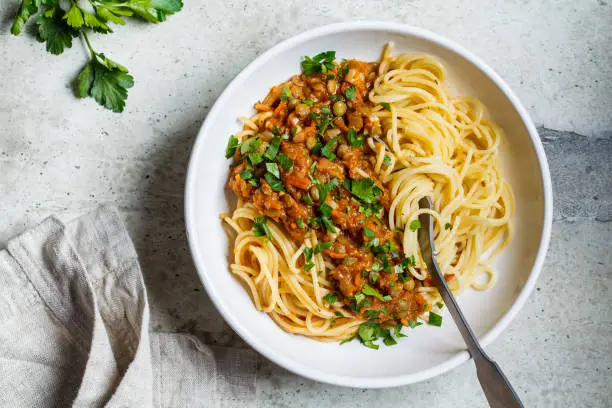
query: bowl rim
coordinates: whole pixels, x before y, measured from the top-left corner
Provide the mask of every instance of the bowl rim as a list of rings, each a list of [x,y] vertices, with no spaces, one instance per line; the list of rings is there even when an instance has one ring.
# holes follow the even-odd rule
[[[493,81],[515,108],[529,135],[538,160],[544,196],[544,221],[539,246],[534,263],[527,280],[518,296],[510,307],[487,333],[480,340],[483,347],[491,343],[509,324],[524,305],[533,288],[543,266],[551,235],[553,204],[553,197],[550,173],[544,149],[535,126],[518,98],[506,83],[497,73],[480,59],[455,42],[428,30],[404,24],[379,21],[357,21],[331,24],[312,29],[292,37],[277,44],[256,58],[235,77],[218,97],[202,125],[195,140],[189,160],[185,188],[185,214],[186,232],[190,250],[199,276],[208,295],[224,319],[241,338],[258,352],[273,362],[290,371],[310,379],[335,385],[363,388],[386,388],[420,382],[449,371],[470,358],[468,351],[459,351],[453,357],[438,365],[416,373],[383,377],[353,377],[328,373],[308,367],[278,355],[272,346],[258,343],[225,308],[209,277],[203,256],[195,239],[194,225],[191,221],[197,208],[193,205],[193,197],[195,193],[195,158],[204,146],[205,139],[202,135],[207,133],[214,122],[218,113],[233,89],[242,78],[246,77],[272,57],[308,40],[326,35],[366,30],[379,31],[407,35],[432,42],[457,54],[469,61]]]

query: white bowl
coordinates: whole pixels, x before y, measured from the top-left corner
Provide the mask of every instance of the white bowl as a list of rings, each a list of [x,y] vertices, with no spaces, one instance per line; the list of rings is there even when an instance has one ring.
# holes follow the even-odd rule
[[[291,371],[314,380],[345,386],[376,388],[402,385],[424,380],[447,371],[470,358],[458,331],[447,313],[442,328],[425,325],[412,330],[405,329],[409,336],[400,340],[396,346],[371,350],[355,342],[346,344],[324,343],[284,332],[265,314],[256,310],[247,292],[229,270],[231,245],[218,215],[228,211],[233,200],[226,190],[229,161],[223,156],[229,135],[242,128],[237,118],[253,114],[253,103],[265,96],[270,87],[299,72],[301,57],[327,50],[337,50],[337,58],[355,58],[371,61],[378,59],[384,45],[391,40],[395,45],[394,52],[420,51],[432,54],[440,58],[448,70],[449,82],[456,91],[478,98],[487,106],[493,119],[505,130],[506,138],[500,150],[502,171],[516,193],[515,238],[495,263],[500,278],[493,288],[484,292],[467,291],[458,296],[459,304],[483,345],[487,345],[506,327],[522,306],[533,288],[543,263],[550,237],[552,214],[552,188],[544,150],[533,123],[515,95],[497,74],[480,60],[453,42],[430,32],[405,25],[377,22],[356,22],[330,25],[301,34],[277,45],[256,59],[233,80],[221,95],[206,118],[194,146],[189,165],[186,187],[185,207],[188,238],[194,261],[207,293],[230,326],[251,346],[270,360]]]

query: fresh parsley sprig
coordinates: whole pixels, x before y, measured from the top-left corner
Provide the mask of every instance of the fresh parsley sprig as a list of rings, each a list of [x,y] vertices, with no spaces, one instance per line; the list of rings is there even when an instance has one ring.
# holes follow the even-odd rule
[[[35,16],[39,39],[46,44],[47,51],[56,55],[62,54],[67,48],[71,48],[73,38],[82,37],[90,52],[90,59],[78,75],[76,82],[76,94],[81,97],[92,97],[101,105],[115,112],[123,112],[129,89],[134,85],[134,80],[125,67],[109,59],[102,53],[94,51],[87,34],[91,32],[106,34],[113,32],[110,23],[125,25],[124,17],[138,16],[148,22],[157,23],[165,20],[167,15],[180,11],[183,5],[182,0],[89,0],[90,9],[85,9],[77,0],[71,0],[60,5],[60,0],[22,0],[11,28],[11,34],[20,35],[30,19]]]

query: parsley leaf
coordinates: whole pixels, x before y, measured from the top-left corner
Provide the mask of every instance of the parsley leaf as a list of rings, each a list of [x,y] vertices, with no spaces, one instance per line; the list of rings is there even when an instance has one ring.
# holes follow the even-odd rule
[[[356,96],[356,88],[355,86],[351,86],[345,90],[344,94],[347,99],[354,99]]]
[[[353,336],[348,338],[342,340],[342,341],[339,342],[340,345],[347,343],[355,339],[356,337],[357,339],[357,336]]]
[[[353,180],[350,184],[350,192],[356,197],[368,204],[373,204],[377,202],[377,198],[383,191],[375,184],[373,180],[368,178],[357,180]]]
[[[39,5],[42,2],[35,0],[22,0],[19,8],[15,16],[15,19],[11,27],[11,33],[14,35],[18,35],[22,32],[23,28],[31,16],[37,14]]]
[[[333,61],[335,60],[335,51],[327,51],[318,54],[311,58],[312,57],[305,56],[301,64],[302,69],[305,75],[309,76],[316,73],[324,73],[335,68]]]
[[[240,152],[242,155],[253,152],[256,152],[262,144],[262,142],[257,136],[246,139],[240,146]]]
[[[384,340],[383,338],[383,343],[388,346],[396,345],[397,343],[397,342],[390,334],[389,330],[386,330],[385,333]]]
[[[303,254],[306,262],[307,262],[311,261],[313,254],[313,249],[309,247],[305,247],[303,251]]]
[[[310,271],[314,266],[314,262],[309,262],[304,265],[304,270],[306,271]]]
[[[287,156],[283,154],[278,154],[277,159],[278,163],[283,167],[285,171],[290,171],[291,169],[294,165],[294,161],[290,158]]]
[[[335,293],[329,293],[324,296],[323,295],[323,300],[324,300],[331,305],[333,305],[338,299],[338,295]]]
[[[385,154],[383,161],[385,165],[390,166],[391,164],[391,160],[390,156],[386,155]]]
[[[414,328],[419,326],[423,324],[423,323],[412,320],[409,320],[408,323],[410,328]]]
[[[305,196],[304,194],[301,198],[302,201],[309,205],[314,205],[314,202],[312,198],[307,194]]]
[[[367,311],[368,317],[370,319],[375,319],[379,317],[380,313],[380,311],[371,309]]]
[[[291,98],[293,96],[289,87],[290,86],[285,86],[282,91],[281,97],[281,101],[286,101]]]
[[[281,180],[274,176],[271,172],[267,172],[264,176],[264,178],[266,181],[270,186],[272,190],[276,192],[282,191],[286,190]]]
[[[277,164],[268,162],[268,163],[265,164],[266,170],[277,178],[280,178],[280,172]]]
[[[272,160],[274,160],[278,153],[281,142],[281,139],[278,137],[274,137],[271,141],[264,155],[267,159]]]
[[[336,136],[328,141],[321,150],[321,154],[325,157],[330,160],[334,160],[336,158],[336,154],[333,151],[333,147],[336,143],[339,137],[340,136]]]
[[[401,331],[402,327],[403,327],[401,323],[399,324],[398,324],[394,327],[394,331],[395,337],[399,338],[406,337],[407,337],[405,334],[401,333]]]
[[[122,112],[125,106],[125,101],[127,98],[127,89],[131,88],[134,84],[133,77],[129,75],[127,69],[107,58],[102,53],[94,53],[92,58],[81,71],[78,77],[78,95],[81,97],[91,96],[101,105],[114,112]]]
[[[302,218],[298,218],[296,221],[297,226],[302,230],[306,228],[306,226]]]
[[[429,321],[428,321],[430,325],[436,326],[440,327],[442,324],[442,316],[439,315],[433,312],[429,312]]]
[[[421,228],[422,226],[420,221],[418,220],[413,220],[409,225],[409,227],[411,231],[415,231]]]
[[[339,185],[339,179],[335,178],[330,181],[330,182],[323,184],[315,180],[315,185],[316,185],[319,192],[319,202],[324,203],[325,203],[327,197],[329,193]]]
[[[357,133],[354,128],[350,128],[347,135],[347,139],[349,143],[349,145],[353,147],[357,147],[362,146],[364,142],[364,138],[357,135]]]
[[[261,237],[266,236],[269,240],[273,240],[273,237],[271,231],[267,225],[267,217],[256,217],[255,219],[254,217],[253,231],[255,236],[257,237]]]
[[[380,300],[380,301],[385,302],[391,301],[391,296],[387,295],[385,296],[381,295],[378,291],[366,283],[366,284],[363,285],[362,292],[363,294],[375,297]]]
[[[314,103],[312,100],[306,99],[307,100],[302,100],[302,103],[310,107],[311,107],[315,104]]]
[[[259,152],[254,152],[256,153],[250,153],[248,156],[248,158],[250,162],[253,166],[255,166],[262,162],[263,162],[263,153]]]
[[[233,157],[236,151],[240,144],[238,138],[233,135],[231,135],[230,140],[229,138],[228,142],[225,155],[226,159]]]
[[[388,111],[391,111],[391,107],[389,103],[385,102],[381,102],[381,107],[382,105],[384,109]]]
[[[78,36],[78,30],[75,29],[69,26],[62,16],[62,10],[57,6],[47,10],[36,19],[36,23],[38,26],[38,35],[40,40],[46,43],[46,50],[51,53],[57,55],[61,54],[65,48],[71,48],[72,44],[72,38]]]
[[[371,239],[375,238],[375,235],[374,231],[369,228],[365,227],[363,229],[364,236]]]
[[[444,230],[448,230],[451,229],[452,225],[452,224],[447,222],[444,227],[446,229]]]
[[[332,242],[320,242],[315,246],[314,253],[317,254],[321,253],[322,252],[331,248],[333,244]]]

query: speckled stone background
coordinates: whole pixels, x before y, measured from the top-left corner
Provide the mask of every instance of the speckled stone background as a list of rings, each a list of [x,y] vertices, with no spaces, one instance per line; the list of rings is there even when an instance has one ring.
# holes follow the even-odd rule
[[[549,159],[555,193],[555,210],[551,247],[536,289],[512,325],[488,348],[521,394],[526,407],[612,407],[612,243],[612,3],[608,0],[465,0],[311,1],[263,0],[256,2],[224,0],[188,1],[183,11],[157,26],[137,22],[120,28],[110,37],[93,36],[94,47],[130,68],[136,80],[123,115],[110,113],[89,100],[75,99],[69,83],[87,59],[86,48],[78,41],[62,56],[51,55],[31,36],[12,37],[7,33],[18,0],[0,1],[0,247],[13,235],[54,212],[67,220],[102,203],[112,203],[121,210],[140,255],[150,297],[153,330],[191,332],[209,344],[248,348],[221,319],[202,289],[188,252],[183,219],[183,187],[188,156],[197,131],[213,102],[230,80],[255,57],[278,42],[304,30],[333,22],[373,18],[420,26],[448,36],[480,56],[502,75],[522,100],[538,126]],[[487,406],[470,363],[422,384],[386,390],[357,390],[330,386],[299,378],[259,356],[256,407],[483,407]]]

